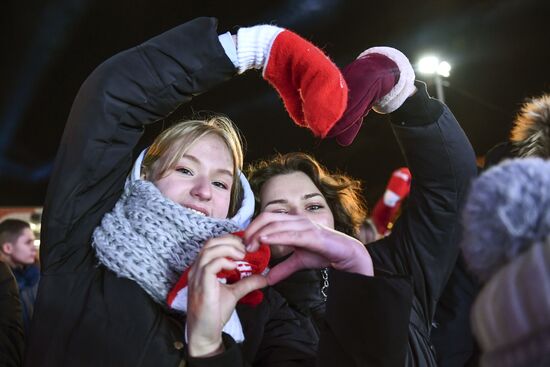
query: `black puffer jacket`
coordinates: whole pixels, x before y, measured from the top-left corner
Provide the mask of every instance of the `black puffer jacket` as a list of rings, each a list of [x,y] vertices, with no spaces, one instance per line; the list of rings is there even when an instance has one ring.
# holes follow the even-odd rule
[[[331,284],[326,305],[326,313],[323,319],[324,325],[321,335],[316,366],[323,367],[345,366],[350,367],[402,367],[405,362],[408,346],[408,329],[413,293],[410,277],[385,275],[371,277],[350,273],[346,273],[334,270],[330,273]],[[189,367],[236,367],[241,365],[241,356],[238,348],[233,341],[225,339],[226,352],[214,357],[199,359],[189,359]],[[288,361],[280,364],[282,366],[291,366]]]
[[[467,138],[452,114],[441,102],[428,96],[425,84],[417,82],[418,91],[397,110],[390,115],[393,129],[413,178],[408,204],[393,228],[391,235],[367,246],[372,257],[376,274],[381,272],[412,277],[414,295],[410,320],[407,359],[406,366],[436,366],[435,356],[430,341],[430,332],[436,305],[457,258],[460,231],[459,214],[469,183],[476,175],[475,155]],[[309,314],[318,322],[323,278],[318,271],[306,271],[301,274],[296,274],[279,285],[278,289],[291,305]]]

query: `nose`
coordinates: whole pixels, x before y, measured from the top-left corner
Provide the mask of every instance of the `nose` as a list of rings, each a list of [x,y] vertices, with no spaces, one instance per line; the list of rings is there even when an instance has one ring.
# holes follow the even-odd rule
[[[211,199],[212,195],[212,189],[209,178],[204,177],[196,177],[191,190],[191,195],[196,198],[202,201],[207,201]]]
[[[304,213],[304,211],[303,211],[297,207],[289,207],[288,209],[288,213],[292,215],[303,215]]]

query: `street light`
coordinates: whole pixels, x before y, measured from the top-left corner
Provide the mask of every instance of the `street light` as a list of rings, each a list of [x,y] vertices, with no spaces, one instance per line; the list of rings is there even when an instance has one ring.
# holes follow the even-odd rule
[[[434,76],[437,97],[441,102],[445,102],[443,87],[443,82],[442,77],[449,77],[451,68],[451,66],[448,62],[444,61],[440,61],[436,56],[425,56],[420,59],[417,65],[417,70],[421,73]]]

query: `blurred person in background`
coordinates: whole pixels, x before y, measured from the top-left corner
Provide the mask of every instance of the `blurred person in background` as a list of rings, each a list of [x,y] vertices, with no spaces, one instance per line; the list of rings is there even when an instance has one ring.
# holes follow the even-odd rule
[[[468,269],[483,286],[472,305],[471,319],[472,330],[482,350],[480,365],[484,367],[541,367],[550,365],[550,209],[550,161],[539,158],[524,158],[506,161],[489,169],[474,181],[463,212],[464,234],[461,246]]]
[[[473,337],[469,321],[472,304],[480,288],[478,280],[468,271],[463,257],[461,253],[436,309],[433,331],[431,337],[437,352],[438,363],[442,367],[478,366],[479,348]],[[509,139],[494,146],[486,153],[484,164],[479,170],[486,170],[507,159],[516,158],[539,157],[547,159],[550,157],[550,94],[545,93],[539,96],[529,99],[521,105],[519,112],[514,120]]]
[[[35,236],[28,222],[17,219],[6,219],[0,223],[0,260],[9,265],[16,279],[18,286],[20,298],[23,307],[22,311],[25,335],[28,336],[30,325],[33,315],[34,305],[37,293],[40,276],[40,268],[36,265],[37,249],[35,245]]]

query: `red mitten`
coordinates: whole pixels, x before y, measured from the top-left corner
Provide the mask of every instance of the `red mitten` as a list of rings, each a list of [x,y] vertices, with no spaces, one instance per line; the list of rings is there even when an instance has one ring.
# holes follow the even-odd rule
[[[371,218],[376,227],[379,234],[385,235],[388,230],[388,224],[393,220],[395,215],[398,211],[403,200],[409,194],[411,182],[411,174],[408,168],[399,168],[393,172],[388,183],[383,197],[379,199],[375,206],[371,216]]]
[[[237,36],[237,49],[240,73],[250,68],[263,68],[263,76],[279,93],[290,116],[298,125],[309,128],[315,135],[324,138],[330,130],[342,115],[346,107],[348,90],[343,77],[336,65],[318,48],[293,32],[272,26],[265,25],[240,29]]]
[[[345,67],[342,72],[349,88],[349,98],[347,107],[342,117],[330,131],[327,137],[335,137],[339,144],[346,146],[351,144],[356,136],[361,126],[363,119],[372,108],[379,113],[390,113],[397,109],[414,90],[414,71],[407,58],[398,50],[387,47],[373,47],[360,54],[357,59]]]
[[[270,249],[268,245],[262,244],[257,252],[250,252],[246,254],[244,260],[237,261],[238,267],[231,271],[221,271],[217,275],[221,283],[231,284],[254,274],[261,274],[266,268],[269,262],[270,254]],[[176,284],[169,293],[167,297],[167,303],[171,308],[183,311],[187,311],[187,293],[188,275],[190,268],[185,270]],[[258,305],[263,299],[263,292],[260,290],[254,290],[240,299],[239,303],[247,304],[253,306]],[[244,232],[240,231],[232,234],[242,237]]]

